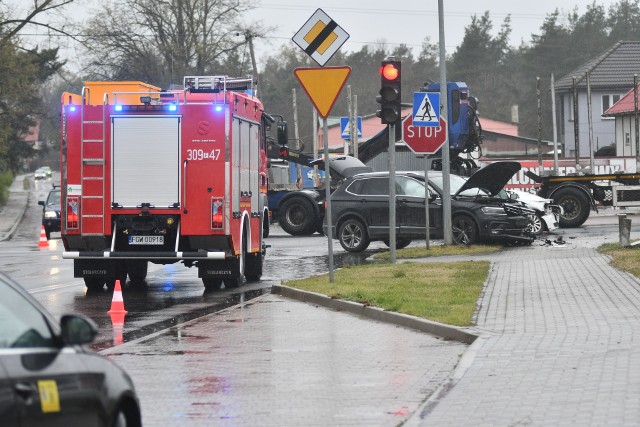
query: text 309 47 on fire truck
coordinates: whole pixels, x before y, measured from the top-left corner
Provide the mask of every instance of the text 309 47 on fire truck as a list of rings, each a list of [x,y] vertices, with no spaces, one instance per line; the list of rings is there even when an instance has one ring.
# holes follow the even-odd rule
[[[225,76],[189,76],[184,78],[184,89],[166,91],[142,82],[87,82],[80,95],[63,93],[61,117],[62,237],[65,248],[62,258],[74,260],[74,277],[82,277],[90,290],[112,287],[116,280],[125,281],[128,275],[133,285],[145,282],[148,262],[163,264],[182,262],[188,267],[196,266],[206,289],[237,287],[247,280],[260,280],[266,246],[262,240],[268,233],[266,133],[275,119],[264,112],[263,104],[253,95],[254,78],[232,78]]]

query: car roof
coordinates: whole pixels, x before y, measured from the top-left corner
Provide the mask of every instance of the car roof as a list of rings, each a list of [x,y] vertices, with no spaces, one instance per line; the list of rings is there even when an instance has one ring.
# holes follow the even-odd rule
[[[388,171],[383,171],[381,172],[377,172],[361,173],[353,176],[354,179],[359,178],[365,178],[386,177],[390,176]],[[418,171],[395,171],[396,176],[405,176],[412,177],[424,180],[424,172]],[[443,175],[441,171],[429,171],[429,178],[439,176]]]

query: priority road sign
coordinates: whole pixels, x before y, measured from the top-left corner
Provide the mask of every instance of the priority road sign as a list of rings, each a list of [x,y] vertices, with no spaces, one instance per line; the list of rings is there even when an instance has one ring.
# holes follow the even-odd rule
[[[434,154],[440,149],[445,142],[447,134],[447,123],[441,116],[439,126],[432,127],[420,126],[415,126],[411,114],[402,121],[402,139],[413,152],[417,154]]]
[[[436,92],[414,92],[413,109],[413,126],[439,126],[440,122],[440,93]]]
[[[344,139],[350,139],[350,133],[349,118],[347,117],[341,117],[341,137]],[[357,135],[359,138],[362,137],[362,117],[358,115],[357,120]]]
[[[348,40],[349,34],[343,29],[321,9],[317,10],[293,37],[292,40],[314,60],[321,66],[324,66],[341,46]]]

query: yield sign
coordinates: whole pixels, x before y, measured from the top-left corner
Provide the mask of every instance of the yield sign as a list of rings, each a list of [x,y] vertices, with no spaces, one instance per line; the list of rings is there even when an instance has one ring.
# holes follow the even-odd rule
[[[402,121],[402,139],[415,154],[434,154],[440,149],[445,142],[447,134],[447,123],[441,115],[439,126],[417,126],[413,124],[413,117],[409,115]]]
[[[346,66],[340,67],[304,68],[296,68],[293,72],[301,84],[321,117],[326,119],[331,110],[351,71],[351,67]]]

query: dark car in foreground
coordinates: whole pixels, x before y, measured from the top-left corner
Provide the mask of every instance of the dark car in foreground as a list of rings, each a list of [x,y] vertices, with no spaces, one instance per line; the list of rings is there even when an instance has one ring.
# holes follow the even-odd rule
[[[141,426],[141,417],[138,399],[131,379],[124,371],[107,358],[85,348],[84,345],[92,342],[97,332],[95,323],[88,318],[78,315],[64,315],[58,324],[30,294],[4,274],[0,273],[0,424],[7,427],[20,426],[103,426],[108,427]]]
[[[46,200],[37,202],[39,205],[43,206],[42,220],[42,224],[44,227],[47,240],[50,239],[51,232],[59,232],[61,229],[61,195],[59,187],[54,187],[49,193]]]
[[[482,241],[503,241],[523,243],[530,243],[534,240],[530,232],[531,219],[534,211],[517,202],[511,202],[498,195],[508,181],[521,168],[518,162],[498,162],[489,165],[477,172],[469,179],[450,174],[450,183],[453,243],[467,245]],[[351,252],[365,251],[371,241],[389,241],[389,172],[383,172],[358,174],[344,181],[331,195],[332,213],[332,237],[337,238],[344,249]],[[425,197],[425,177],[423,172],[405,172],[396,172],[396,248],[406,247],[413,239],[425,239],[426,234]],[[443,212],[442,205],[443,185],[442,172],[429,172],[429,237],[438,238],[443,236]]]

